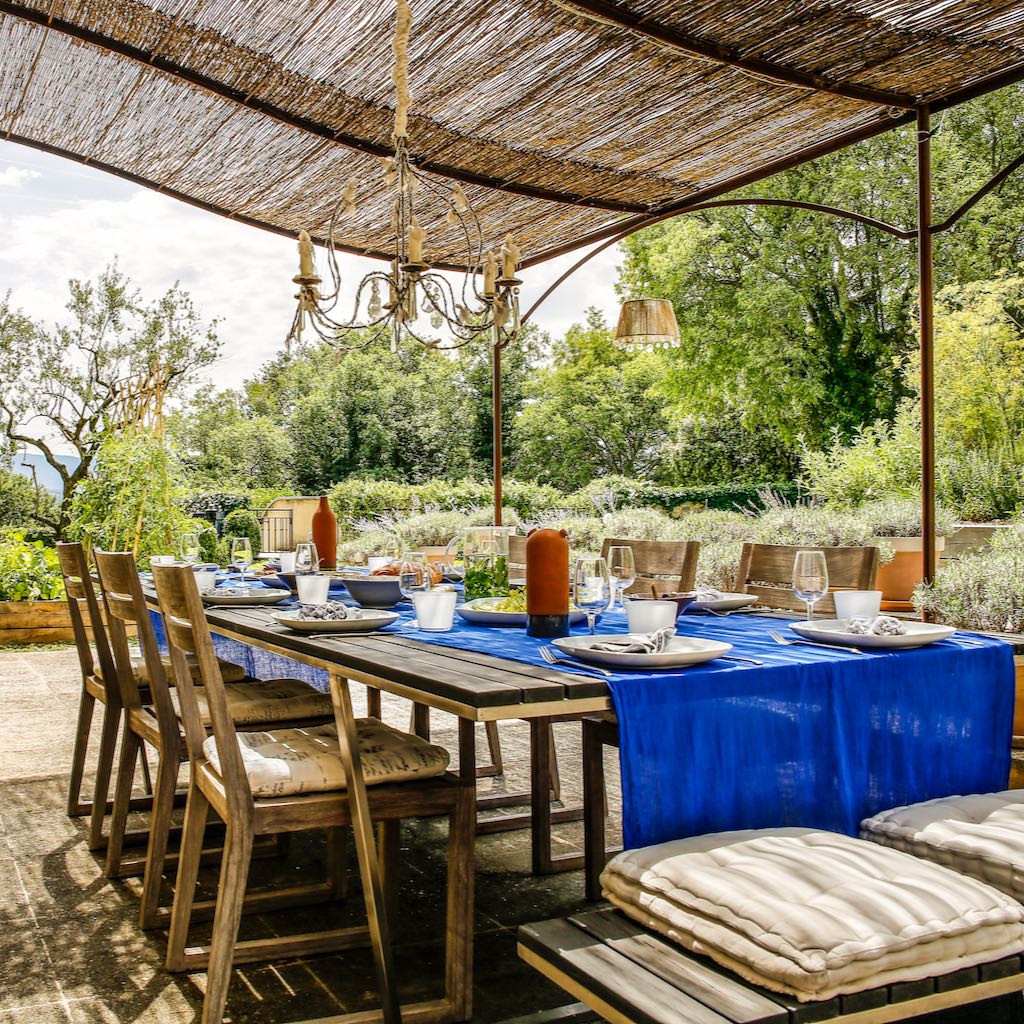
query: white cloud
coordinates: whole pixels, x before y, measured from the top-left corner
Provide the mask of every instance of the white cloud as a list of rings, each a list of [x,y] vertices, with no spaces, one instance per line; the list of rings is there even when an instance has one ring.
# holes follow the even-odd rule
[[[12,165],[8,165],[4,170],[0,171],[0,187],[19,188],[25,183],[41,176],[39,172],[26,168],[22,168]]]

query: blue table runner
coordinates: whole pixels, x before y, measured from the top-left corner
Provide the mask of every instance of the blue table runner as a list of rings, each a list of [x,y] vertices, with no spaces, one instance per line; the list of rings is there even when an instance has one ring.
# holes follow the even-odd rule
[[[803,646],[781,647],[769,637],[771,631],[789,632],[785,621],[753,615],[709,616],[683,615],[677,625],[679,634],[733,643],[734,653],[766,662],[758,667],[720,660],[682,670],[618,673],[608,681],[620,731],[624,837],[627,849],[714,831],[790,825],[823,828],[856,836],[860,820],[880,810],[941,796],[1004,789],[1008,779],[1015,683],[1012,647],[1001,641],[970,634],[982,646],[968,647],[949,641],[910,651],[853,654]],[[495,629],[469,625],[457,617],[452,632],[401,631],[421,643],[473,651],[548,668],[538,652],[545,643],[518,629]],[[241,665],[253,678],[296,677],[327,690],[327,674],[293,660],[215,635],[218,656]],[[601,618],[599,632],[626,633],[625,615],[610,611]],[[413,620],[412,608],[399,605],[400,624]]]

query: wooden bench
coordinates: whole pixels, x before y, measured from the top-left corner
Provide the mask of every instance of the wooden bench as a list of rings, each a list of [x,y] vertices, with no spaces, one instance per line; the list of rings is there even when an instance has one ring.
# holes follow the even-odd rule
[[[612,1024],[806,1024],[826,1020],[855,1024],[883,1024],[951,1007],[973,1003],[1024,989],[1024,969],[1019,955],[919,981],[898,983],[818,1002],[805,1002],[752,985],[706,958],[692,954],[654,934],[614,910],[602,910],[520,927],[518,935],[519,957]]]

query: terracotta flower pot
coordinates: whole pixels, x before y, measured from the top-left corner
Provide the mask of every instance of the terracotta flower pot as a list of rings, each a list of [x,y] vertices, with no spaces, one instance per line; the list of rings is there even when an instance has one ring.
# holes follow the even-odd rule
[[[895,556],[891,561],[880,565],[876,577],[876,588],[883,592],[882,609],[887,610],[905,610],[911,608],[910,601],[914,588],[923,578],[923,537],[913,537],[911,538],[885,538],[885,542],[895,550]],[[938,537],[936,541],[936,560],[940,557],[945,546],[945,537]]]

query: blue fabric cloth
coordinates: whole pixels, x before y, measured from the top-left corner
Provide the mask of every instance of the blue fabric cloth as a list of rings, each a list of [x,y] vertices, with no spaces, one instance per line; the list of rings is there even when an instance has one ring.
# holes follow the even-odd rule
[[[915,650],[858,655],[803,646],[781,647],[769,637],[771,630],[788,632],[786,623],[749,614],[716,618],[686,614],[677,621],[678,634],[733,643],[734,653],[764,661],[763,667],[718,660],[679,671],[618,673],[608,682],[620,727],[624,836],[627,849],[714,831],[789,825],[823,828],[855,835],[862,818],[889,807],[954,794],[1004,789],[1008,779],[1015,679],[1012,650],[1008,644],[968,633],[983,645],[971,648],[948,641]],[[528,637],[523,630],[475,627],[457,617],[452,632],[402,631],[422,643],[469,650],[548,668],[538,652],[547,642]],[[217,655],[242,666],[253,678],[294,677],[327,691],[327,673],[286,658],[215,635]],[[600,632],[626,633],[625,615],[610,611],[601,617]],[[399,626],[413,619],[411,606],[398,605]],[[571,632],[586,633],[584,623]]]

